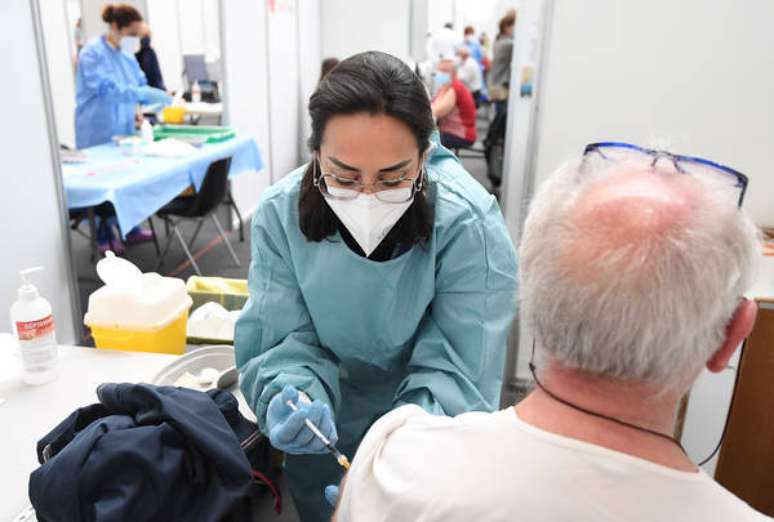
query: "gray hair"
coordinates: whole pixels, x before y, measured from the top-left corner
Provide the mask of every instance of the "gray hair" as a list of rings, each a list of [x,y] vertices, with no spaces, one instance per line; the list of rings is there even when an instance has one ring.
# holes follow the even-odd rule
[[[724,340],[726,327],[744,292],[751,286],[758,258],[758,230],[745,213],[736,207],[737,192],[711,175],[667,173],[671,176],[684,176],[690,183],[691,204],[680,220],[664,230],[652,230],[639,237],[635,224],[623,222],[596,223],[576,220],[573,211],[588,192],[603,180],[644,169],[642,164],[579,161],[565,165],[541,185],[531,205],[520,246],[520,292],[522,317],[535,337],[541,361],[547,355],[564,366],[612,378],[647,381],[674,388],[695,377]],[[621,236],[616,240],[608,240],[607,230]],[[574,249],[580,249],[580,254],[567,259]],[[636,229],[630,237],[628,228]]]

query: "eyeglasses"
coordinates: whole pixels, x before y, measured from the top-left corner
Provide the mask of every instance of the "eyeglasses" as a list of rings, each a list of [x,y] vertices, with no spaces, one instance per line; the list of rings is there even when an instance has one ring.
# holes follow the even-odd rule
[[[421,169],[415,177],[410,177],[404,174],[397,178],[381,179],[372,184],[374,196],[380,201],[392,204],[405,203],[412,200],[416,194],[422,190],[424,181],[424,173]],[[314,159],[318,169],[313,182],[320,191],[324,197],[339,200],[354,200],[368,187],[358,180],[324,173],[318,159]]]
[[[727,181],[732,186],[740,191],[737,204],[741,208],[749,181],[747,176],[732,168],[702,158],[673,154],[667,151],[644,148],[636,145],[620,142],[599,142],[587,145],[583,152],[584,159],[594,153],[598,154],[604,159],[613,161],[629,159],[634,155],[641,155],[651,158],[650,166],[655,167],[661,158],[670,161],[677,172],[683,174],[712,175],[724,182]]]

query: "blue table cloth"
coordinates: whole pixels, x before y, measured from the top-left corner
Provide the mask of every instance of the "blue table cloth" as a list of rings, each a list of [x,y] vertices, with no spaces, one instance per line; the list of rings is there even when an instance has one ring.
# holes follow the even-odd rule
[[[260,171],[263,167],[262,157],[254,139],[246,135],[238,135],[232,139],[219,143],[204,145],[189,156],[181,157],[124,156],[117,145],[111,143],[83,149],[88,159],[83,163],[63,165],[62,172],[66,202],[69,209],[92,207],[109,201],[113,205],[122,234],[126,233],[149,217],[192,184],[197,191],[203,182],[208,166],[214,161],[228,157],[232,158],[230,177],[251,171]]]

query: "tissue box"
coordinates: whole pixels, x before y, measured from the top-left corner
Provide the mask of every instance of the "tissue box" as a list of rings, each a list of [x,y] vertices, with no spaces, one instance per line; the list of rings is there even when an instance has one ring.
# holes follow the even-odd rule
[[[194,310],[203,304],[209,302],[216,302],[222,305],[225,309],[230,311],[241,310],[244,306],[248,298],[248,283],[246,279],[232,279],[217,277],[210,277],[190,276],[186,283],[186,290],[193,302],[192,309]]]
[[[219,303],[228,311],[237,311],[243,308],[248,298],[248,281],[244,279],[233,279],[213,277],[190,276],[186,283],[186,289],[193,302],[192,311],[205,304],[211,302]],[[186,341],[190,344],[233,344],[233,340],[212,338],[189,335]]]

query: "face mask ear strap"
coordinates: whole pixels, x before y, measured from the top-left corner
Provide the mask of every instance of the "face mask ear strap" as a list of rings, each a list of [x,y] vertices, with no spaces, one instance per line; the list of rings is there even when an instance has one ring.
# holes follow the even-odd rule
[[[430,141],[429,145],[424,154],[424,155],[417,179],[414,184],[415,192],[420,192],[423,190],[427,174],[427,168],[426,166],[428,157],[431,155],[435,147],[435,142]]]
[[[313,178],[313,185],[318,188],[319,188],[322,176],[322,172],[320,166],[319,158],[316,152],[313,161],[313,170],[312,174]]]
[[[413,190],[412,198],[416,193],[420,193],[423,189],[426,175],[426,167],[423,162],[422,166],[420,167],[418,175],[414,182],[412,186]]]

